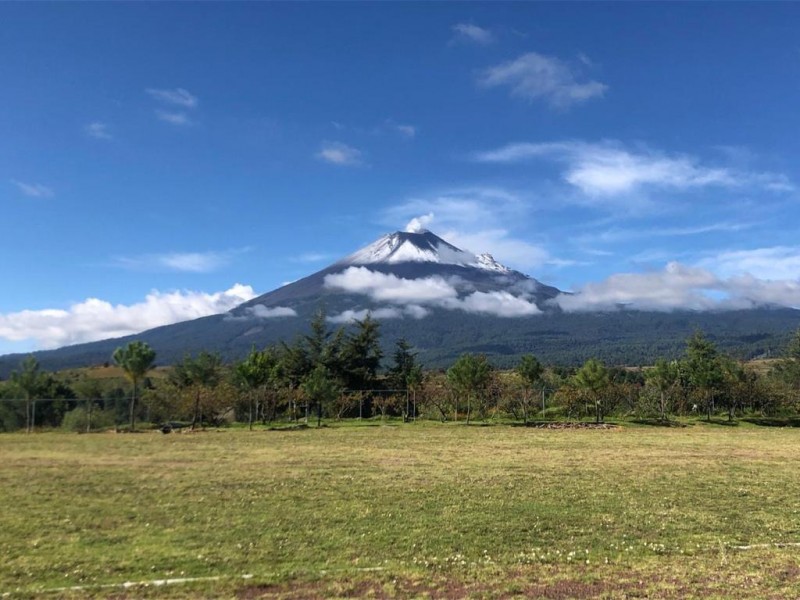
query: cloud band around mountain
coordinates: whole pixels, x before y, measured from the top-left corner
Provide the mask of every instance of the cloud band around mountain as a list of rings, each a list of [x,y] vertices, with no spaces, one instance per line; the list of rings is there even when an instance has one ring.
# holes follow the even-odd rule
[[[327,288],[365,295],[377,302],[385,302],[406,307],[439,308],[491,315],[501,317],[512,317],[534,315],[541,312],[537,305],[520,296],[515,296],[508,292],[502,291],[481,292],[475,290],[460,296],[456,281],[434,276],[416,279],[408,279],[371,270],[365,267],[350,267],[339,273],[330,274],[325,277],[325,284]],[[386,313],[384,318],[397,318],[402,315],[397,312]],[[423,316],[418,308],[412,308],[413,316]]]

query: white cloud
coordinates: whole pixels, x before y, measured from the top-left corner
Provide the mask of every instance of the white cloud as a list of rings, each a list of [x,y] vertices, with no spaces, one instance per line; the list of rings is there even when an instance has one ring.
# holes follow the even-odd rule
[[[163,121],[174,125],[183,126],[191,125],[191,121],[186,113],[182,112],[172,112],[158,109],[155,111],[157,117]]]
[[[391,319],[407,317],[418,319],[423,318],[429,314],[429,311],[423,307],[414,304],[401,307],[384,307],[375,309],[347,310],[335,315],[327,317],[327,321],[336,324],[343,324],[352,323],[357,320],[364,320],[369,313],[371,318],[378,319]]]
[[[530,100],[542,99],[555,108],[565,109],[572,105],[597,97],[602,97],[608,89],[608,85],[592,80],[582,80],[578,71],[560,59],[532,52],[523,55],[512,61],[506,62],[484,70],[479,76],[478,83],[485,87],[505,86],[511,88],[511,95]]]
[[[183,88],[165,89],[157,89],[149,88],[146,91],[151,97],[160,102],[187,108],[195,108],[198,104],[198,98]]]
[[[66,309],[27,310],[0,315],[0,337],[13,341],[35,340],[39,348],[50,348],[134,334],[152,328],[227,311],[256,296],[251,286],[236,284],[228,290],[212,293],[190,291],[160,292],[154,289],[142,302],[129,305],[111,303],[97,298],[89,298]]]
[[[761,279],[749,274],[722,277],[704,268],[671,262],[662,270],[652,272],[615,274],[600,282],[590,283],[582,287],[573,295],[563,294],[554,299],[554,303],[567,311],[585,311],[610,310],[622,306],[642,310],[670,311],[683,309],[696,310],[718,310],[750,308],[767,305],[773,305],[800,308],[800,281],[795,270],[793,277],[784,279]]]
[[[329,163],[340,166],[359,166],[363,165],[362,154],[358,149],[339,142],[326,142],[322,143],[321,149],[316,155],[317,158]]]
[[[176,252],[160,254],[150,254],[131,257],[118,257],[114,258],[114,264],[121,267],[138,270],[165,270],[195,273],[204,273],[213,271],[228,265],[236,255],[249,251],[249,247],[224,251],[194,252]]]
[[[488,45],[495,41],[494,36],[490,30],[468,23],[457,23],[451,28],[454,33],[453,42],[459,42],[472,43],[480,45]]]
[[[390,302],[404,307],[403,312],[384,312],[383,318],[398,318],[404,314],[416,318],[422,318],[428,314],[426,306],[506,317],[514,317],[538,314],[540,311],[536,305],[522,297],[518,297],[506,292],[487,292],[473,291],[460,299],[457,288],[459,282],[455,280],[448,281],[438,276],[416,279],[407,279],[370,270],[365,267],[350,267],[340,273],[325,276],[325,287],[366,295],[375,301]],[[356,313],[350,311],[336,317],[344,319],[343,315],[366,314],[366,310]],[[378,317],[378,310],[372,315]]]
[[[295,310],[289,307],[278,306],[274,307],[268,307],[262,304],[258,304],[247,308],[248,313],[257,318],[297,317],[297,313]]]
[[[545,159],[554,160],[566,165],[562,176],[565,181],[590,197],[608,197],[630,194],[646,187],[683,190],[715,186],[727,188],[750,186],[775,191],[783,191],[794,189],[786,176],[779,174],[746,172],[724,167],[713,167],[702,164],[697,158],[682,154],[671,155],[649,150],[630,150],[620,143],[611,141],[592,143],[577,141],[549,143],[516,143],[475,155],[477,161],[491,163],[513,163],[533,159]]]
[[[400,318],[404,315],[401,309],[393,307],[386,308],[380,308],[373,310],[364,309],[359,311],[347,310],[335,315],[327,317],[327,321],[336,324],[351,323],[357,320],[364,320],[368,314],[375,319],[387,319]]]
[[[667,264],[664,270],[646,273],[631,273],[615,274],[600,282],[590,283],[580,288],[575,295],[560,295],[555,299],[558,305],[566,311],[584,311],[613,309],[621,305],[644,310],[705,309],[712,308],[715,302],[702,291],[714,289],[718,281],[716,277],[702,269],[688,267],[676,262]]]
[[[411,139],[415,137],[417,133],[417,129],[415,126],[403,124],[395,124],[394,129],[403,137],[407,139]]]
[[[490,314],[503,317],[515,317],[539,314],[540,310],[535,304],[524,299],[503,291],[494,291],[492,292],[475,292],[463,299],[458,307],[467,312]]]
[[[11,183],[15,185],[18,189],[21,192],[27,196],[37,198],[49,198],[55,196],[53,189],[44,185],[37,183],[27,183],[16,180],[11,180]]]
[[[452,285],[440,277],[432,277],[420,279],[404,279],[391,274],[386,274],[370,270],[365,267],[350,267],[340,273],[326,275],[324,281],[326,287],[367,295],[376,300],[398,303],[424,303],[457,297],[457,291]]]
[[[107,124],[100,122],[93,122],[85,126],[85,133],[90,137],[102,140],[109,140],[113,139],[109,131],[109,128]]]

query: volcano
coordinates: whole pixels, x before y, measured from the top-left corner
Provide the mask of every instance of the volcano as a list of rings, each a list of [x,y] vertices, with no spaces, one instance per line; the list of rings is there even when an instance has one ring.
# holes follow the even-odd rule
[[[564,292],[499,263],[490,254],[473,254],[450,243],[428,230],[391,232],[318,272],[241,304],[228,312],[152,329],[133,335],[34,353],[44,368],[52,370],[107,363],[114,349],[135,339],[147,342],[156,350],[158,364],[170,364],[200,350],[218,351],[227,361],[243,357],[250,349],[296,338],[308,330],[308,323],[316,312],[323,309],[332,328],[347,325],[369,314],[380,321],[384,350],[388,356],[396,339],[403,337],[417,349],[421,361],[430,367],[448,366],[461,352],[485,353],[499,366],[513,365],[523,353],[532,353],[549,363],[577,364],[593,356],[614,364],[651,364],[658,357],[677,357],[683,350],[686,339],[698,328],[706,332],[722,349],[742,358],[778,354],[791,332],[800,326],[800,311],[780,308],[698,312],[694,311],[652,312],[625,309],[588,313],[564,313],[553,300]],[[0,356],[0,378],[18,366],[22,355]]]
[[[505,316],[520,316],[536,314],[548,309],[547,302],[562,292],[556,288],[542,284],[534,278],[500,264],[489,254],[475,255],[456,247],[429,231],[423,230],[416,232],[394,232],[385,236],[317,273],[251,300],[231,311],[231,315],[241,318],[251,315],[287,314],[290,309],[302,315],[323,306],[332,322],[345,322],[357,316],[364,317],[369,310],[377,318],[404,315],[421,318],[438,308]]]

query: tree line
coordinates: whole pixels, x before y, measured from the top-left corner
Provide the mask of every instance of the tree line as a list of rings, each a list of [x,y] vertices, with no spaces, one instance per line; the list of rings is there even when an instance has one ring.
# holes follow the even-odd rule
[[[783,358],[761,370],[723,354],[700,330],[690,337],[680,360],[658,360],[653,366],[640,368],[609,367],[592,358],[576,369],[542,364],[534,355],[524,355],[512,370],[497,370],[484,355],[462,354],[447,370],[423,370],[414,348],[405,339],[397,339],[390,357],[383,357],[379,322],[368,315],[348,328],[330,329],[322,310],[310,322],[309,332],[290,342],[253,350],[241,360],[227,365],[219,354],[206,351],[187,355],[160,377],[153,376],[157,353],[145,343],[137,340],[117,349],[111,358],[126,376],[129,384],[109,386],[87,376],[66,382],[42,370],[34,357],[27,358],[0,388],[0,397],[17,402],[0,402],[0,431],[60,426],[81,432],[112,427],[135,430],[138,422],[194,429],[236,422],[248,425],[301,424],[351,418],[401,418],[406,421],[422,418],[450,421],[516,420],[526,424],[535,420],[589,420],[600,424],[610,417],[669,423],[679,416],[695,415],[709,421],[722,418],[731,421],[743,417],[784,417],[796,415],[800,407],[800,329],[791,339]]]

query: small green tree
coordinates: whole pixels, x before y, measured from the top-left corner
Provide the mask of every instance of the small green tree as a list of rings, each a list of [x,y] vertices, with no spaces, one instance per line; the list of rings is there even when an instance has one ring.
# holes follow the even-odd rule
[[[102,384],[99,379],[91,377],[83,377],[73,386],[78,398],[85,400],[85,430],[88,434],[92,428],[92,421],[94,410],[95,402],[102,399],[104,389]]]
[[[424,376],[421,365],[415,364],[409,371],[406,377],[406,387],[412,398],[412,413],[414,420],[416,420],[417,412],[417,400],[416,393],[422,388],[424,380]]]
[[[667,414],[668,410],[667,399],[669,395],[674,389],[679,382],[679,367],[677,361],[668,361],[664,359],[658,359],[654,367],[646,372],[646,382],[659,391],[659,409],[661,421],[667,421]]]
[[[416,362],[416,352],[412,352],[412,346],[403,338],[396,340],[396,346],[393,357],[393,364],[388,372],[388,381],[392,389],[405,392],[406,396],[405,408],[403,412],[404,421],[408,421],[409,415],[416,412],[416,403],[415,394],[421,383],[422,374],[420,365]],[[409,410],[409,399],[413,400],[414,410]]]
[[[595,410],[596,423],[600,424],[603,420],[603,406],[602,395],[608,386],[610,381],[608,371],[601,361],[594,359],[589,359],[584,364],[577,372],[573,378],[577,387],[585,391],[593,402]]]
[[[129,405],[130,431],[135,430],[135,413],[138,396],[138,384],[152,368],[156,355],[155,351],[147,344],[137,340],[115,350],[112,356],[113,361],[124,371],[125,375],[131,382],[133,386],[133,391]]]
[[[784,356],[777,365],[775,370],[777,375],[788,385],[795,390],[800,389],[800,328],[794,332],[784,351]]]
[[[312,404],[316,405],[317,411],[317,426],[321,427],[322,410],[324,405],[334,402],[341,392],[341,387],[325,366],[319,363],[302,384],[302,388],[305,393]]]
[[[213,353],[203,350],[194,358],[187,354],[182,361],[176,365],[170,375],[170,380],[178,389],[191,390],[193,397],[193,404],[191,430],[195,429],[198,423],[202,423],[202,416],[201,412],[203,395],[211,393],[222,382],[223,374],[223,365],[221,356],[217,353]]]
[[[252,431],[253,423],[253,406],[255,402],[256,417],[259,411],[259,406],[269,386],[277,380],[278,359],[271,350],[258,351],[253,347],[247,357],[236,365],[234,369],[234,378],[239,387],[244,390],[248,400],[248,427]]]
[[[481,395],[485,390],[489,382],[492,367],[484,355],[475,355],[467,353],[460,356],[447,372],[447,381],[452,390],[458,394],[466,397],[467,403],[467,423],[469,425],[473,400],[478,401],[482,399]]]
[[[47,387],[49,382],[47,374],[41,371],[38,361],[32,354],[21,362],[19,371],[12,371],[10,379],[12,387],[17,393],[21,393],[26,402],[25,408],[26,414],[26,432],[31,433],[34,426],[34,419],[33,402]]]
[[[522,356],[515,370],[522,380],[523,384],[523,393],[521,399],[521,404],[524,422],[527,426],[529,409],[532,401],[533,389],[541,380],[544,369],[538,359],[530,353]]]

